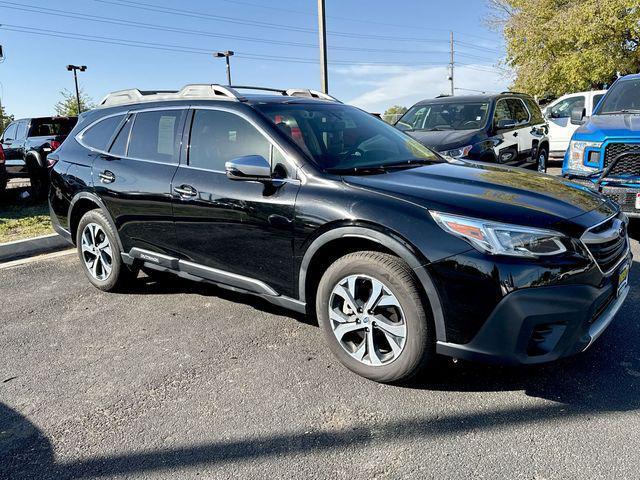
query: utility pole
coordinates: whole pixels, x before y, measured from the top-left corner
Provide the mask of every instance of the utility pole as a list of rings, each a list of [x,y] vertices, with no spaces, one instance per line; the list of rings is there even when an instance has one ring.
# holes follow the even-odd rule
[[[230,57],[234,55],[233,51],[227,50],[229,51],[222,51],[216,52],[212,55],[217,58],[220,58],[224,57],[226,61],[227,84],[231,87],[231,76]]]
[[[68,65],[67,68],[68,71],[73,71],[74,77],[76,94],[77,104],[78,116],[82,111],[81,100],[80,98],[78,81],[77,74],[78,70],[82,72],[87,71],[87,66],[83,65],[82,66],[72,65]]]
[[[450,33],[450,61],[449,68],[450,70],[449,75],[451,94],[453,96],[455,91],[454,84],[454,34],[452,30]]]
[[[321,80],[321,88],[323,93],[328,94],[328,83],[327,54],[326,31],[325,1],[326,0],[318,0],[318,14],[319,36],[320,58]]]

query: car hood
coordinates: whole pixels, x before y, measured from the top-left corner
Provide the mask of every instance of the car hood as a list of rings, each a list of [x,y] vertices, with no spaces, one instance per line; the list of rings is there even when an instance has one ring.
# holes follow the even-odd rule
[[[640,136],[640,115],[634,114],[621,114],[617,115],[594,115],[582,126],[577,130],[575,139],[602,142],[609,138],[622,137],[626,138]]]
[[[394,196],[429,209],[486,219],[493,221],[546,228],[556,228],[573,234],[579,230],[568,232],[577,225],[582,229],[604,220],[617,212],[617,207],[611,201],[585,187],[568,181],[561,178],[517,168],[510,168],[482,163],[462,161],[453,163],[441,163],[384,174],[343,177],[346,183]]]
[[[455,130],[433,131],[421,131],[417,130],[405,132],[407,133],[422,144],[436,151],[444,151],[468,145],[475,143],[474,138],[480,130]]]

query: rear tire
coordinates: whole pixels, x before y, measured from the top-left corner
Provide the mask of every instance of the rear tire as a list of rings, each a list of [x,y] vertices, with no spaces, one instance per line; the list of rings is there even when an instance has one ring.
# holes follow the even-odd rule
[[[547,148],[543,146],[538,149],[537,154],[536,163],[537,171],[541,173],[547,173],[548,157],[549,157]]]
[[[378,382],[392,382],[405,381],[419,372],[435,358],[435,339],[432,319],[425,309],[418,283],[411,268],[402,260],[389,254],[371,251],[362,251],[349,254],[339,259],[328,268],[319,283],[316,301],[317,318],[331,350],[343,365],[359,375]]]
[[[79,223],[76,235],[76,243],[78,253],[84,273],[92,284],[99,289],[105,291],[124,291],[136,277],[138,273],[129,269],[122,259],[116,234],[106,216],[98,208],[84,214]]]

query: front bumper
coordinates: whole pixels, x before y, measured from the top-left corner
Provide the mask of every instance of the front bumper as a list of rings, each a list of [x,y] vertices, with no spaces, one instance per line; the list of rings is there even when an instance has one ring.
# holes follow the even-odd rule
[[[504,297],[472,340],[464,344],[449,343],[442,341],[437,342],[437,352],[451,357],[512,365],[544,363],[584,351],[600,336],[609,325],[622,305],[629,291],[628,285],[617,295],[616,273],[600,288],[589,285],[564,285],[528,288],[518,290]],[[631,264],[630,253],[627,264]]]
[[[637,199],[640,194],[640,184],[633,186],[625,185],[621,182],[614,183],[605,181],[601,187],[601,193],[620,205],[621,210],[629,217],[640,218],[640,209],[636,208],[638,200]],[[570,177],[571,181],[584,185],[595,190],[595,186],[593,182],[586,179],[574,178]]]

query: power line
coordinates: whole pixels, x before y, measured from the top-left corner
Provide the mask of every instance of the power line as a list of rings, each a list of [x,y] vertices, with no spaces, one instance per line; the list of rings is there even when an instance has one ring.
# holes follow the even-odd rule
[[[94,15],[77,12],[67,12],[0,0],[0,7],[21,11],[45,15],[51,15],[66,18],[83,20],[139,28],[198,36],[205,36],[213,38],[232,39],[240,41],[265,43],[277,45],[317,49],[317,44],[275,40],[266,38],[243,36],[228,34],[218,34],[202,30],[187,29],[162,25]],[[448,53],[444,50],[413,50],[366,48],[335,46],[329,45],[332,50],[403,54],[431,54]]]
[[[102,3],[168,14],[177,15],[194,18],[207,19],[218,21],[264,28],[268,28],[293,31],[312,34],[317,34],[317,30],[309,28],[295,27],[288,25],[242,19],[235,17],[229,17],[167,7],[162,7],[146,3],[129,0],[93,0]],[[327,31],[332,35],[346,38],[383,40],[388,41],[402,41],[426,43],[449,43],[446,39],[423,38],[358,34],[349,32],[333,31]]]
[[[106,37],[45,29],[39,29],[28,26],[2,24],[1,28],[7,31],[32,35],[79,40],[105,44],[115,45],[181,53],[188,53],[204,55],[210,55],[213,50],[181,45],[136,41],[118,38]],[[317,60],[309,58],[266,55],[247,52],[236,52],[236,57],[252,60],[262,60],[281,61],[295,63],[317,64]],[[330,61],[329,64],[347,66],[352,65],[397,66],[444,65],[438,62],[376,62],[368,62],[344,60]]]

